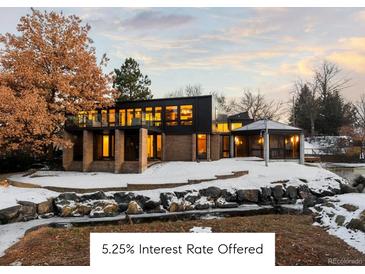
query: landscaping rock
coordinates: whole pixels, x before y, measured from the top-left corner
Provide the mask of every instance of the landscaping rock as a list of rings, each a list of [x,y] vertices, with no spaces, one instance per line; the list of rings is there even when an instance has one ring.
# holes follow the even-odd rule
[[[6,224],[11,223],[17,221],[19,215],[19,211],[21,207],[20,205],[17,205],[15,206],[3,209],[0,210],[0,224]]]
[[[193,210],[194,208],[191,203],[182,199],[174,199],[171,203],[168,209],[171,212],[179,212],[184,211]]]
[[[315,196],[311,194],[312,195],[310,195],[305,198],[304,197],[303,204],[303,208],[307,208],[315,206],[317,203],[318,205],[318,200]]]
[[[300,185],[298,188],[298,195],[300,199],[305,199],[309,197],[313,196],[313,195],[310,190],[308,186],[306,185]]]
[[[201,196],[200,195],[198,191],[194,191],[189,193],[184,197],[184,199],[192,204],[193,204],[198,200],[199,200]]]
[[[37,218],[37,207],[35,203],[26,201],[18,201],[18,204],[22,205],[19,211],[19,215],[18,219],[21,221],[27,221],[32,220]]]
[[[350,212],[351,212],[355,211],[359,209],[359,207],[351,204],[344,204],[340,206],[345,209]]]
[[[118,211],[121,212],[121,213],[126,211],[128,207],[128,203],[119,203],[118,206]]]
[[[238,207],[238,203],[234,202],[228,202],[222,197],[221,197],[217,199],[215,203],[217,208],[234,208]]]
[[[354,187],[351,186],[347,184],[340,183],[340,191],[342,194],[351,193],[358,193],[358,190]]]
[[[141,209],[145,209],[145,206],[146,202],[150,200],[150,198],[146,196],[142,195],[137,195],[136,197],[135,195],[134,201],[135,201],[143,208]]]
[[[107,201],[103,200],[105,201],[99,201],[94,204],[89,216],[92,218],[105,217],[112,217],[117,215],[118,214],[118,210],[119,208],[117,203],[113,201]]]
[[[56,215],[53,213],[48,213],[44,214],[38,216],[43,219],[48,219],[53,217]]]
[[[365,226],[364,221],[363,223],[360,219],[354,218],[345,226],[349,229],[354,230],[354,231],[359,230],[363,232],[365,232]]]
[[[341,215],[338,215],[335,220],[336,224],[340,226],[342,226],[344,224],[345,220],[345,216]]]
[[[182,198],[187,195],[187,194],[191,192],[192,191],[186,190],[184,191],[175,191],[174,193],[175,195],[178,199]]]
[[[160,206],[161,204],[161,202],[159,201],[155,201],[151,199],[150,199],[145,202],[143,207],[142,208],[147,211],[150,211]]]
[[[365,187],[365,177],[361,175],[359,175],[359,176],[355,178],[353,183],[353,187],[356,187],[360,185],[361,186]]]
[[[336,206],[332,203],[328,201],[327,201],[323,203],[322,202],[322,206],[324,206],[329,207],[334,209],[335,207]]]
[[[297,199],[297,188],[293,186],[288,186],[285,191],[286,196],[291,200],[294,201]]]
[[[7,179],[2,179],[4,180],[0,180],[0,187],[5,187],[3,188],[9,187],[10,184],[9,183]]]
[[[56,198],[59,200],[64,200],[73,201],[77,202],[80,201],[80,197],[75,193],[71,192],[72,193],[62,193]]]
[[[87,194],[82,195],[80,198],[81,201],[96,200],[104,200],[108,199],[107,195],[103,192],[102,191],[98,191],[98,192]]]
[[[267,187],[262,187],[261,190],[259,199],[261,202],[261,204],[270,204],[272,203],[271,188]]]
[[[223,189],[221,193],[221,197],[222,197],[226,200],[224,201],[231,202],[237,202],[237,194],[236,192],[232,192],[225,189]]]
[[[131,202],[135,197],[134,193],[128,192],[117,192],[115,193],[114,194],[114,199],[118,204],[122,203],[126,203],[127,204]]]
[[[142,214],[143,212],[143,211],[139,204],[135,201],[131,201],[128,205],[128,207],[126,213],[131,215],[134,214]]]
[[[274,198],[276,202],[279,202],[284,195],[284,191],[282,185],[277,185],[271,188],[273,198]]]
[[[209,200],[205,197],[201,197],[199,200],[198,199],[194,205],[195,209],[200,210],[205,210],[215,206],[215,205],[214,201]]]
[[[167,193],[160,193],[160,198],[161,204],[162,204],[164,208],[168,208],[170,205],[172,199],[177,197],[176,196],[175,194],[170,192],[165,192]]]
[[[160,205],[152,209],[147,211],[147,213],[166,213],[167,211],[168,210],[164,209],[162,205]]]
[[[244,202],[253,203],[258,203],[260,191],[257,189],[245,189],[241,190],[237,190],[237,201],[240,203],[246,203]]]
[[[201,196],[203,196],[211,198],[216,199],[221,196],[222,190],[220,188],[212,186],[205,189],[200,189],[199,192]]]
[[[54,202],[52,198],[50,198],[45,201],[38,204],[37,205],[37,211],[38,215],[43,215],[51,213],[55,212],[54,211],[54,207],[53,202]]]
[[[364,224],[365,222],[365,210],[363,210],[360,214],[360,219]]]

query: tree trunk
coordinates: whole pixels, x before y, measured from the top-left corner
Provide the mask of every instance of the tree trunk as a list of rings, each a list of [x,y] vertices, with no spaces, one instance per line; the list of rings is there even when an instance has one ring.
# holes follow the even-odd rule
[[[314,136],[315,134],[315,125],[314,120],[311,116],[310,123],[311,121],[311,136]]]

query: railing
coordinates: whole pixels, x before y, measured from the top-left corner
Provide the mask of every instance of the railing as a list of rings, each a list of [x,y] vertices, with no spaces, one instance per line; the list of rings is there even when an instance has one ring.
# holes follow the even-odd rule
[[[115,126],[128,127],[142,126],[153,127],[157,127],[161,126],[161,121],[156,121],[146,120],[144,113],[143,113],[141,118],[133,118],[129,121],[125,121],[124,123],[119,123],[119,119],[117,114],[116,116],[111,118],[111,114],[105,115],[99,113],[99,114],[90,115],[85,114],[75,115],[71,115],[66,118],[66,127],[77,127],[88,128],[92,127],[96,128],[105,127],[117,127]]]

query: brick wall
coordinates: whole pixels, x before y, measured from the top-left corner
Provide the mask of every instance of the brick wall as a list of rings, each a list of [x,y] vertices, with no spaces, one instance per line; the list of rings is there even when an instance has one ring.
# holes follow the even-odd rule
[[[114,171],[115,173],[119,173],[122,171],[122,167],[124,160],[124,152],[125,144],[124,131],[117,129],[115,131],[115,167]]]
[[[84,130],[83,133],[83,171],[86,172],[90,171],[92,162],[93,162],[93,133],[92,131]]]
[[[221,136],[216,134],[212,134],[210,138],[211,142],[211,155],[210,153],[211,160],[219,160],[221,156],[220,157],[221,147]]]
[[[166,135],[165,138],[165,160],[168,161],[191,161],[192,159],[192,135],[188,134],[190,135]]]
[[[93,161],[90,166],[89,171],[100,172],[114,172],[115,166],[115,161]]]
[[[147,150],[147,143],[148,133],[147,129],[143,128],[142,127],[139,131],[139,173],[142,173],[146,168],[147,170],[147,157],[148,159]]]

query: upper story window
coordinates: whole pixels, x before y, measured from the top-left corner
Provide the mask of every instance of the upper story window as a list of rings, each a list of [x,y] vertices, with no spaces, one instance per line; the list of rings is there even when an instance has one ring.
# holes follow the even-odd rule
[[[131,126],[132,125],[133,115],[133,111],[135,110],[131,109],[127,109],[127,126]]]
[[[115,109],[109,109],[109,126],[115,126]]]
[[[125,126],[126,124],[126,110],[124,109],[120,109],[119,112],[119,125],[121,126]]]
[[[181,105],[180,108],[180,124],[183,125],[192,125],[193,115],[193,109],[192,105]]]
[[[178,124],[178,107],[176,106],[166,106],[166,110],[165,115],[166,125],[169,126],[174,126]]]
[[[242,123],[240,122],[233,122],[235,123],[231,123],[231,130],[232,130],[242,127]]]
[[[229,130],[228,123],[226,122],[221,122],[217,123],[217,131],[220,132],[229,132]]]
[[[145,110],[145,119],[148,125],[152,125],[153,119],[153,107],[146,107]]]
[[[107,126],[108,122],[108,119],[107,110],[102,110],[101,113],[102,122],[102,126]]]
[[[162,112],[162,107],[155,107],[154,120],[154,126],[161,126]]]

